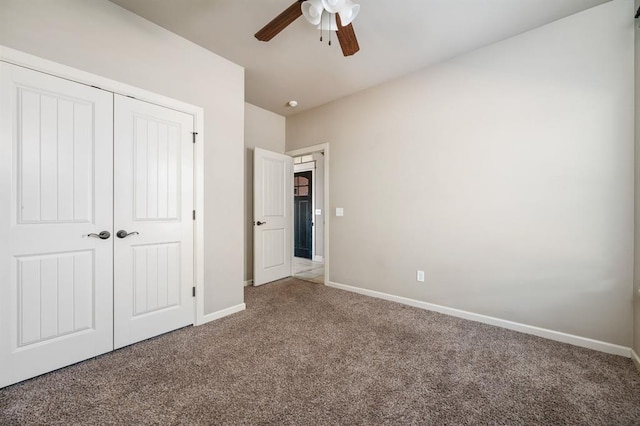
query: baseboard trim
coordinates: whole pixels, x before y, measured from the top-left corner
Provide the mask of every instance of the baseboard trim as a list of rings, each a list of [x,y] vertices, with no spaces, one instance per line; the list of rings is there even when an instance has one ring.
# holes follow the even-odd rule
[[[410,306],[440,313],[478,322],[496,326],[569,344],[629,358],[631,357],[631,348],[565,333],[497,318],[417,300],[361,288],[329,281],[325,284],[331,287],[399,303]]]
[[[253,279],[248,280],[244,281],[244,285],[245,287],[248,286],[253,285],[254,282]]]
[[[631,349],[631,358],[633,361],[637,369],[640,371],[640,358],[636,352],[634,351],[636,350]]]
[[[246,309],[246,303],[243,303],[227,308],[209,314],[203,315],[202,322],[197,325],[202,325],[209,322],[216,320],[235,313],[242,311]]]

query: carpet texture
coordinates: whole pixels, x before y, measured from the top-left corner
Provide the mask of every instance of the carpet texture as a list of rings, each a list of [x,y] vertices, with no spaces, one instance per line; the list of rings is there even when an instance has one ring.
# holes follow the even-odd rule
[[[530,425],[534,424],[613,425],[640,425],[640,375],[631,360],[343,291],[295,279],[289,279],[245,291],[247,310],[200,327],[188,327],[0,390],[0,425],[56,424],[293,424],[300,425],[321,424]]]

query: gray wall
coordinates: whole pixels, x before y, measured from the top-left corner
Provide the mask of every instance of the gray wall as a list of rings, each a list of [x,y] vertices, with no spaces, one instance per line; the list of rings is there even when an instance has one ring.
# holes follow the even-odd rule
[[[636,205],[635,216],[635,266],[634,289],[634,338],[633,347],[636,353],[640,355],[640,18],[635,23],[635,125],[636,170],[635,191],[635,201]],[[635,11],[640,7],[640,0],[635,0]]]
[[[331,149],[330,213],[343,206],[345,217],[332,217],[330,235],[330,281],[415,299],[629,347],[632,343],[633,223],[634,184],[633,47],[632,1],[617,0],[324,106],[287,118],[287,151],[329,141]],[[415,282],[416,269],[426,271],[426,283]]]
[[[205,113],[205,210],[205,314],[243,303],[243,183],[244,69],[105,0],[0,0],[0,44],[86,71],[202,107]]]
[[[253,280],[253,149],[256,147],[275,152],[284,154],[285,148],[285,118],[279,115],[250,104],[245,103],[245,130],[244,153],[245,160],[244,169],[244,241],[245,245],[244,262],[244,281]]]

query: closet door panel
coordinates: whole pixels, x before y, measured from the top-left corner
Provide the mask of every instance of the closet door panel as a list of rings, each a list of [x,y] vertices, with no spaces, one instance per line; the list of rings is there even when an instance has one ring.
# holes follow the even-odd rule
[[[193,116],[134,99],[115,95],[115,138],[114,155],[115,161],[114,228],[132,234],[115,239],[114,324],[114,344],[117,348],[191,324],[194,320],[194,301],[191,290],[194,285],[193,192]]]
[[[5,63],[0,63],[0,168],[0,275],[3,279],[0,294],[0,387],[112,350],[113,346],[113,291],[113,240],[88,237],[89,233],[112,232],[113,213],[112,158],[113,139],[112,126],[113,95],[98,89]]]

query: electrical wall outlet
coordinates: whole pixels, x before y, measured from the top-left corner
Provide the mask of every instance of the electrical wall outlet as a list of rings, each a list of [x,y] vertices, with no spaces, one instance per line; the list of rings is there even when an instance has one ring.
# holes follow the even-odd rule
[[[416,280],[419,282],[425,282],[425,275],[424,271],[420,270],[417,270],[416,275]]]

